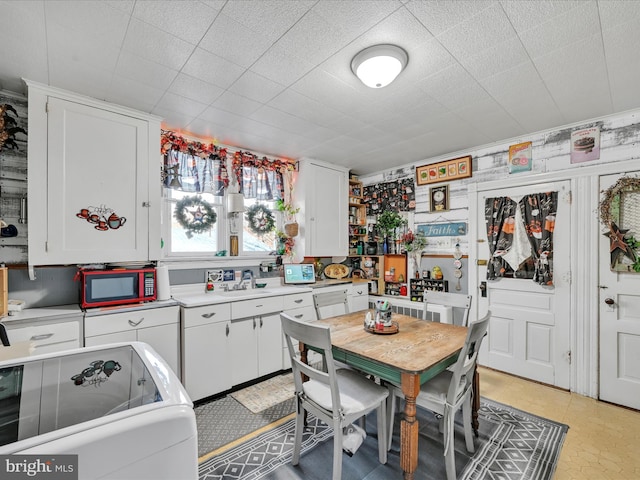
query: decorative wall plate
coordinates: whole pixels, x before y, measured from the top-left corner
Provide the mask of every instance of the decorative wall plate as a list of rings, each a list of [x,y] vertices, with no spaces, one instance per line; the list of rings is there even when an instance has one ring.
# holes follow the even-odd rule
[[[324,275],[329,278],[334,279],[340,279],[346,277],[349,273],[349,269],[347,266],[340,264],[330,264],[325,267],[324,271]]]

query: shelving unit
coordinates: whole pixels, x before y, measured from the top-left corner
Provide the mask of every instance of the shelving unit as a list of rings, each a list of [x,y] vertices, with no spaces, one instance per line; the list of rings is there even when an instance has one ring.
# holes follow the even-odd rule
[[[364,244],[367,235],[366,216],[366,206],[363,202],[363,184],[356,178],[350,176],[349,181],[348,218],[349,250],[349,255],[360,255],[364,254]],[[358,245],[362,246],[361,250],[358,250]]]
[[[384,295],[402,296],[406,296],[408,292],[402,293],[403,288],[407,290],[407,259],[405,254],[388,254],[384,256]]]
[[[424,297],[424,291],[431,291],[448,292],[448,280],[438,280],[423,278],[420,279],[410,279],[410,299],[413,301],[422,302]]]

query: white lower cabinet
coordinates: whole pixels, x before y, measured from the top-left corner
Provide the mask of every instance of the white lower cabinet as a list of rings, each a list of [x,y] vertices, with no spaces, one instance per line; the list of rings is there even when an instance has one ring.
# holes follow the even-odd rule
[[[313,305],[313,296],[311,292],[305,292],[298,294],[288,295],[284,297],[284,312],[293,318],[300,321],[309,322],[315,321],[317,317],[315,309]],[[283,340],[282,360],[283,364],[283,369],[291,368],[291,361],[287,347]],[[309,352],[309,354],[313,354],[313,352]]]
[[[16,344],[20,342],[29,342],[33,348],[32,355],[57,352],[65,350],[78,348],[82,346],[82,337],[81,333],[82,313],[77,306],[63,306],[59,307],[37,308],[23,310],[16,315],[2,319],[5,326],[10,344]]]
[[[229,342],[232,376],[232,385],[237,385],[282,369],[282,329],[279,315],[283,308],[283,296],[278,296],[235,302],[231,304],[231,312],[232,318],[229,338]]]
[[[361,283],[356,283],[352,284],[349,299],[349,308],[350,312],[354,312],[369,309],[368,298],[368,284],[366,281]]]
[[[229,303],[182,309],[183,338],[182,342],[182,382],[193,402],[230,389],[232,385],[232,369],[229,360],[229,337],[231,322],[231,308]]]
[[[117,342],[138,341],[147,343],[160,355],[178,376],[180,375],[179,362],[179,306],[167,306],[165,307],[150,308],[119,313],[105,313],[105,312],[85,314],[84,323],[85,346],[94,346]]]

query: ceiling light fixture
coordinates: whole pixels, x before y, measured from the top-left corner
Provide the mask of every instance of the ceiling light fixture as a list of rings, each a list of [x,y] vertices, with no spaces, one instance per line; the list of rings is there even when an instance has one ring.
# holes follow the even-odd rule
[[[351,63],[351,68],[354,74],[367,86],[371,88],[381,88],[390,84],[402,71],[406,66],[408,62],[408,56],[406,51],[398,46],[387,44],[381,44],[366,48],[357,54],[353,59]]]

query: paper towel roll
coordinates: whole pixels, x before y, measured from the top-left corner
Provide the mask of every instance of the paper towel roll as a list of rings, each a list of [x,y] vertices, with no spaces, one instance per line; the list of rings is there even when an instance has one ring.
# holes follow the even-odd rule
[[[160,266],[156,268],[157,292],[157,300],[167,300],[171,298],[169,275],[168,266]]]

